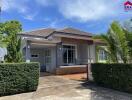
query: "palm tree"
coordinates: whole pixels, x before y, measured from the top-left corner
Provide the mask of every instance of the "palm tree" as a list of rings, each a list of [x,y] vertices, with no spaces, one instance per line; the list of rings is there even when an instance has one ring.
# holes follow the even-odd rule
[[[130,32],[126,30],[124,30],[126,34],[127,42],[128,40],[129,53],[129,62],[131,62],[132,64],[132,32]]]
[[[127,40],[126,36],[126,32],[124,30],[120,25],[118,22],[114,21],[111,25],[109,29],[109,30],[106,35],[101,35],[101,39],[107,43],[107,46],[104,48],[103,48],[107,53],[108,54],[110,59],[112,62],[117,63],[119,62],[119,60],[123,61],[123,63],[127,63],[130,56],[129,53],[129,49]]]
[[[107,43],[107,46],[105,47],[100,47],[103,49],[107,52],[108,58],[109,61],[112,62],[117,63],[118,62],[118,58],[116,54],[117,54],[117,50],[116,46],[114,42],[114,40],[108,31],[108,35],[101,35],[102,39],[106,42],[104,43]]]
[[[126,37],[126,34],[124,30],[120,25],[118,22],[113,22],[111,25],[111,34],[113,34],[113,38],[115,42],[114,42],[116,45],[116,47],[118,51],[117,53],[119,53],[116,55],[120,55],[119,56],[124,63],[127,63],[128,61],[129,52],[128,45]]]

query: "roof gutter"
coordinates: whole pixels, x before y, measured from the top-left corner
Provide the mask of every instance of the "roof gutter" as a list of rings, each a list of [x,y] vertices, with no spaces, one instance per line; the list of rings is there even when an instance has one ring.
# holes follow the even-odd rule
[[[48,39],[46,37],[42,36],[33,35],[25,34],[18,34],[18,36],[25,36],[37,38]]]

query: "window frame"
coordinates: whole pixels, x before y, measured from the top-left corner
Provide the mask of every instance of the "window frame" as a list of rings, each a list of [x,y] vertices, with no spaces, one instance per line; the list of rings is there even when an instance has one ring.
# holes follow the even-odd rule
[[[34,54],[32,54],[31,53],[31,58],[38,58],[39,58],[39,54],[32,53]],[[34,55],[36,55],[34,56],[32,55]],[[38,55],[37,56],[37,57],[35,56]]]
[[[51,50],[50,49],[46,49],[45,52],[45,63],[46,65],[50,65],[52,63]]]
[[[98,60],[101,61],[106,61],[107,59],[107,52],[106,54],[105,50],[101,49],[99,49],[98,56]]]
[[[64,65],[74,65],[76,63],[77,55],[77,45],[75,44],[64,44],[66,43],[62,44],[62,57],[63,61],[62,59]],[[68,62],[69,57],[67,58],[67,62],[65,64],[64,60],[63,51],[63,49],[64,51],[63,46],[74,46],[76,48],[73,50],[73,54],[76,56],[72,58],[73,60],[73,62],[71,63]]]

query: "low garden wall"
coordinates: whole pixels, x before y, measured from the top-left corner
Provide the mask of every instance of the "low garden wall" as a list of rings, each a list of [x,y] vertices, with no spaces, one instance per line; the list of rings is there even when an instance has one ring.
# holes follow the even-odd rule
[[[96,63],[98,64],[94,64],[90,65],[92,66],[92,75],[94,79],[95,82],[100,85],[106,87],[115,89],[120,91],[124,91],[127,92],[132,93],[132,64],[106,64]]]
[[[38,85],[39,77],[40,68],[39,67],[39,63],[15,63],[11,64],[0,64],[0,96],[9,95],[18,93],[29,92],[36,90]]]

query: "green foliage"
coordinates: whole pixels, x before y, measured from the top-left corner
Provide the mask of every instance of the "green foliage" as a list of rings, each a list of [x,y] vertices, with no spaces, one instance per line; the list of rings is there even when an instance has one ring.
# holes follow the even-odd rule
[[[128,54],[129,48],[128,50],[128,45],[126,37],[126,34],[123,29],[118,22],[113,22],[111,25],[111,35],[113,32],[113,36],[114,42],[116,45],[118,52],[119,55],[125,64],[126,63],[128,62],[128,56],[129,52]]]
[[[102,49],[104,49],[107,53],[110,61],[115,63],[118,62],[117,51],[116,44],[113,42],[115,42],[110,33],[110,32],[109,30],[108,35],[101,35],[103,39],[107,44],[107,47],[103,47]]]
[[[132,61],[132,32],[130,32],[126,31],[126,36],[128,43],[129,51],[130,59],[129,57],[131,63]]]
[[[2,34],[0,34],[0,47],[3,47],[1,48],[6,47],[7,47],[8,43],[7,39],[5,38],[7,37]]]
[[[105,87],[112,88],[118,90],[132,93],[132,64],[107,64],[95,63],[97,64],[92,64],[92,74],[95,82],[100,85]]]
[[[38,85],[40,68],[39,69],[39,64],[37,63],[13,63],[11,64],[0,64],[0,96],[7,95],[15,94],[17,93],[30,92],[36,90]]]
[[[22,26],[19,21],[11,20],[13,21],[8,21],[4,23],[3,22],[4,28],[3,30],[5,31],[3,31],[5,35],[6,34],[9,36],[13,34],[15,35],[22,31]]]
[[[22,59],[21,46],[21,38],[18,38],[17,34],[22,31],[22,27],[20,23],[17,21],[8,21],[2,24],[3,26],[3,27],[2,29],[1,27],[2,33],[7,35],[8,44],[7,47],[7,51],[8,51],[6,56],[5,59],[6,62],[22,62],[23,58]]]
[[[129,60],[131,55],[130,56],[129,50],[130,52],[130,49],[128,45],[128,41],[126,36],[127,32],[128,31],[123,28],[123,26],[122,28],[118,22],[114,21],[111,25],[109,29],[109,30],[106,35],[101,35],[99,36],[101,37],[97,36],[104,41],[106,44],[107,42],[107,46],[101,49],[104,49],[107,53],[109,57],[110,62],[118,63],[120,61],[118,60],[123,61],[123,63],[127,63],[131,61]]]
[[[4,33],[5,30],[4,25],[3,23],[0,23],[0,47],[6,47],[8,43],[7,39]]]

